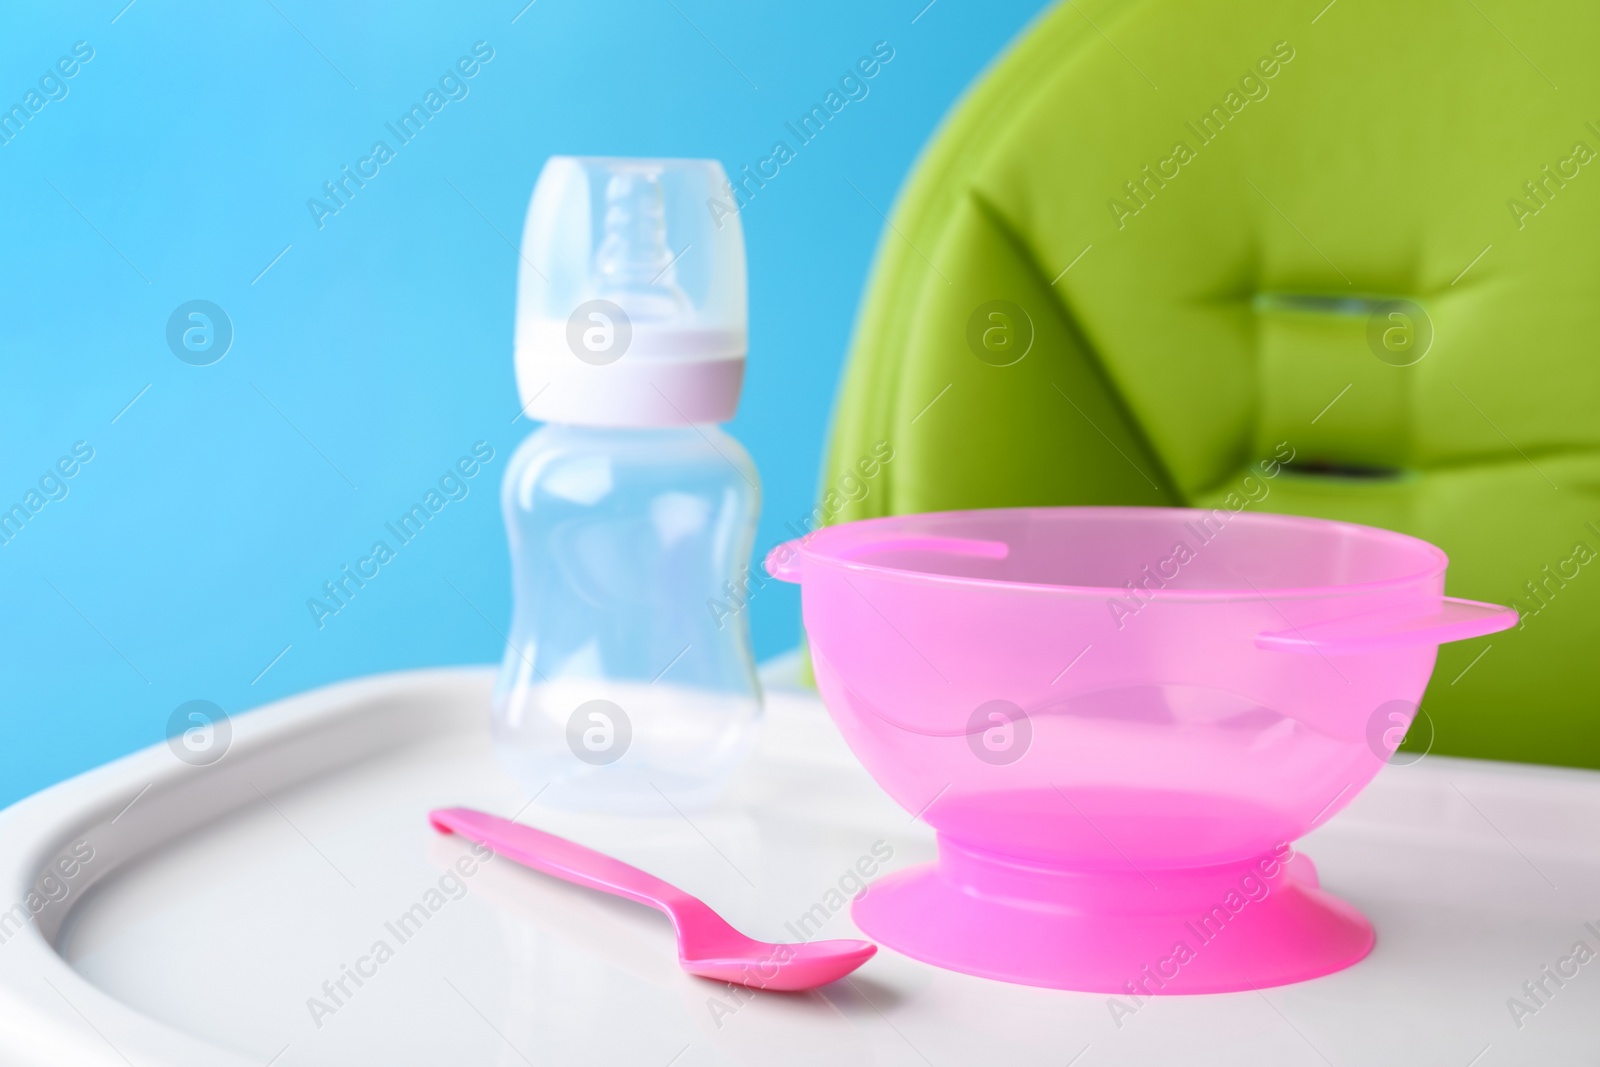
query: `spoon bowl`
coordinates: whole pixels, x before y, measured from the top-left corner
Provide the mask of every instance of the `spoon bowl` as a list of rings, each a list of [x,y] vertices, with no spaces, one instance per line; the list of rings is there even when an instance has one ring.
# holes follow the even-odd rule
[[[805,943],[767,943],[748,938],[727,926],[726,943],[713,946],[696,938],[692,950],[680,940],[680,963],[685,970],[700,977],[774,991],[803,991],[833,982],[852,972],[876,953],[876,946],[871,942],[852,939],[839,939]]]

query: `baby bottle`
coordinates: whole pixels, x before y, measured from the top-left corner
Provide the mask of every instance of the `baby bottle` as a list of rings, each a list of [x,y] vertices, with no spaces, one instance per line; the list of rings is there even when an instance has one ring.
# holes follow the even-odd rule
[[[726,196],[727,178],[716,161],[552,157],[537,180],[523,233],[515,343],[516,375],[525,415],[545,424],[522,443],[507,468],[502,493],[514,582],[513,619],[493,702],[493,737],[499,759],[540,802],[599,810],[666,814],[713,800],[750,745],[762,708],[744,613],[728,611],[729,595],[746,581],[760,499],[757,470],[741,445],[717,426],[736,413],[747,347],[745,258],[738,216],[716,218],[708,205]]]

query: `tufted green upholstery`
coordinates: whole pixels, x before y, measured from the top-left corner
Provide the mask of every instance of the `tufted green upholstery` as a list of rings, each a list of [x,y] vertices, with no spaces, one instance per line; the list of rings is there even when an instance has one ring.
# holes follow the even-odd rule
[[[1519,606],[1523,628],[1443,648],[1426,702],[1438,753],[1600,767],[1600,563],[1600,218],[1600,8],[1579,3],[1444,0],[1303,2],[1095,1],[1051,9],[971,92],[923,155],[885,231],[838,404],[824,476],[824,509],[838,521],[889,513],[1029,504],[1220,504],[1231,491],[1257,497],[1248,507],[1345,519],[1403,530],[1439,544],[1451,555],[1450,593]],[[895,455],[857,503],[826,496],[883,439]],[[1243,482],[1253,463],[1278,451],[1295,459],[1275,478]]]

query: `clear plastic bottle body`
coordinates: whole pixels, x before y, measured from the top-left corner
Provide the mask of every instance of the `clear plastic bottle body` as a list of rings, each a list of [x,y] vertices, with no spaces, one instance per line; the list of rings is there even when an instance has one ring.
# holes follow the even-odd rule
[[[704,805],[716,796],[747,750],[760,717],[761,698],[741,602],[761,499],[755,467],[740,444],[715,426],[626,429],[549,424],[521,444],[505,475],[501,500],[513,559],[514,607],[508,646],[494,693],[493,736],[500,761],[542,802],[598,810],[670,813],[664,798],[679,807]]]

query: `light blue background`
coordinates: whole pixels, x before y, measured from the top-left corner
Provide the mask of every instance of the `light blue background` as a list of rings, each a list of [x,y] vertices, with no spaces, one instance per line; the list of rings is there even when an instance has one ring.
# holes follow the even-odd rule
[[[762,469],[766,496],[758,552],[809,511],[838,372],[882,220],[917,152],[963,89],[1039,9],[1039,0],[760,4],[720,0],[551,0],[422,5],[256,0],[235,3],[99,0],[8,11],[0,20],[0,106],[15,103],[79,40],[95,55],[0,153],[0,371],[0,506],[10,507],[80,439],[96,454],[1,552],[0,804],[162,738],[174,707],[200,697],[233,712],[334,680],[390,669],[498,660],[509,615],[508,564],[496,493],[507,458],[531,427],[517,413],[510,343],[517,240],[536,172],[550,153],[713,156],[732,172],[759,159],[879,39],[896,49],[893,61],[743,212],[750,269],[751,363],[735,433]],[[320,632],[305,604],[480,439],[493,444],[495,461]],[[319,232],[305,203],[345,163],[352,164],[478,40],[495,49],[463,100],[449,105]],[[210,367],[180,363],[163,338],[173,308],[197,297],[223,306],[237,331],[230,353]],[[766,658],[798,641],[798,597],[773,583],[751,605],[757,655]]]

